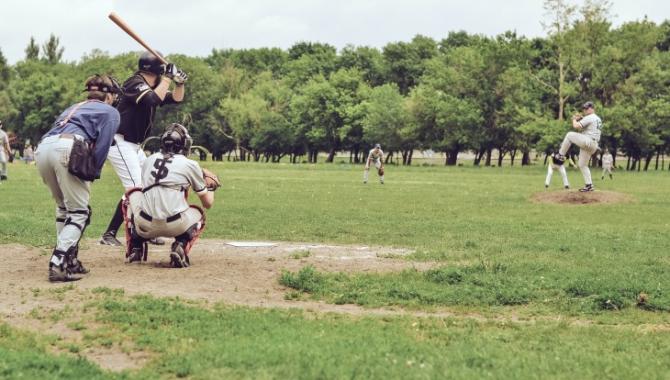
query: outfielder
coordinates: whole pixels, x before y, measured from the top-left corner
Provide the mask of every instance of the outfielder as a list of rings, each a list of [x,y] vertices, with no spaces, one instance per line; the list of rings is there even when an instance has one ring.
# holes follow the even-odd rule
[[[564,188],[569,189],[570,187],[568,179],[566,170],[563,162],[562,162],[555,157],[555,155],[552,155],[552,162],[549,163],[548,168],[547,175],[545,181],[545,188],[549,187],[554,170],[558,170],[561,175]]]
[[[99,177],[114,135],[119,127],[120,114],[112,105],[121,89],[111,77],[96,75],[86,81],[87,100],[71,106],[60,115],[51,130],[44,135],[35,153],[36,164],[43,181],[49,188],[56,203],[56,220],[57,242],[49,263],[49,281],[73,281],[81,279],[80,275],[89,272],[78,259],[78,244],[91,219],[91,210],[89,204],[91,183],[71,174],[68,170],[70,155],[75,139],[87,142],[95,158],[96,166],[96,179]]]
[[[613,167],[613,161],[614,163],[613,157],[610,152],[606,148],[605,150],[602,159],[602,164],[603,170],[601,179],[604,180],[606,172],[608,174],[610,179],[613,179],[613,175],[612,171]]]
[[[115,136],[108,158],[126,191],[133,188],[142,186],[141,168],[146,156],[141,147],[142,142],[146,139],[151,129],[157,106],[183,102],[185,91],[184,84],[189,76],[173,64],[163,65],[159,59],[149,52],[145,52],[140,56],[138,64],[138,71],[123,83],[124,94],[120,101],[118,108],[121,118],[121,122],[118,132]],[[119,203],[106,231],[99,242],[106,245],[120,246],[121,242],[116,239],[116,234],[123,221],[122,206],[123,196]],[[165,243],[157,237],[153,242],[159,244]],[[174,91],[169,91],[171,82],[175,83]]]
[[[367,185],[369,175],[370,165],[373,161],[376,168],[377,168],[380,179],[380,183],[384,185],[384,167],[383,163],[384,159],[384,154],[381,148],[380,144],[375,144],[375,147],[369,151],[369,154],[366,161],[364,172],[364,176],[363,183]]]
[[[571,145],[574,144],[580,148],[578,166],[584,178],[585,186],[578,191],[583,192],[589,192],[594,190],[590,170],[588,165],[591,157],[598,149],[598,143],[601,137],[602,121],[595,113],[594,104],[590,101],[583,104],[582,109],[585,115],[583,117],[578,114],[573,117],[572,122],[572,127],[580,132],[568,132],[565,137],[561,145],[559,153],[554,156],[560,162],[564,162],[567,153]]]
[[[214,202],[214,192],[218,186],[218,180],[212,173],[200,168],[198,163],[187,158],[191,148],[191,139],[185,127],[176,123],[168,126],[160,138],[160,152],[151,155],[144,163],[142,169],[142,189],[133,189],[127,193],[127,202],[124,203],[127,229],[126,233],[128,245],[126,254],[128,262],[146,260],[147,254],[146,241],[157,236],[174,237],[175,239],[171,247],[171,266],[178,268],[190,266],[188,252],[204,228],[205,216],[204,211],[199,207],[187,204],[187,193],[189,188],[193,189],[204,207],[210,209]],[[205,177],[211,178],[216,181],[208,186]]]
[[[6,180],[8,179],[7,174],[7,163],[10,157],[11,153],[11,148],[10,148],[8,135],[2,130],[3,124],[0,119],[0,181]]]

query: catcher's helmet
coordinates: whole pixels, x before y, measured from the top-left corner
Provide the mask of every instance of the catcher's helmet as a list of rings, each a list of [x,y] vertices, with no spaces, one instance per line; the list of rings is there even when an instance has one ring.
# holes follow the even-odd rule
[[[182,154],[187,156],[189,155],[192,143],[192,139],[188,133],[187,129],[182,125],[177,123],[173,123],[166,127],[160,138],[160,149],[163,154]]]
[[[141,55],[138,62],[138,69],[141,71],[149,72],[157,75],[161,75],[165,73],[166,65],[161,62],[156,56],[149,52],[145,50]],[[162,55],[163,54],[157,51],[158,54]]]

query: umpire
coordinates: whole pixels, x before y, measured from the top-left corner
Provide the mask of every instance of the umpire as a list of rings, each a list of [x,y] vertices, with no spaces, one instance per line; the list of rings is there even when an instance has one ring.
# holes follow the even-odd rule
[[[121,88],[111,77],[96,75],[86,81],[87,100],[73,105],[64,111],[57,119],[53,127],[43,137],[35,153],[36,164],[43,181],[49,188],[56,203],[56,219],[57,243],[49,263],[49,281],[73,281],[81,279],[81,275],[89,272],[78,259],[78,244],[86,227],[90,223],[91,211],[89,206],[91,181],[81,179],[70,172],[68,168],[72,155],[72,150],[76,140],[84,140],[95,159],[95,179],[99,177],[114,135],[119,126],[120,118],[119,112],[112,106]]]
[[[107,158],[115,170],[125,190],[124,192],[136,187],[141,187],[141,168],[146,156],[141,146],[142,142],[147,138],[152,126],[157,107],[170,104],[181,103],[184,99],[187,74],[172,64],[165,65],[155,55],[145,51],[139,58],[138,71],[123,83],[123,95],[118,106],[121,117],[121,123]],[[123,222],[122,205],[122,197],[105,233],[101,237],[100,244],[116,246],[123,245],[116,237],[117,232]],[[151,241],[155,244],[165,244],[162,240],[158,238]],[[174,81],[174,88],[171,92],[170,87]]]

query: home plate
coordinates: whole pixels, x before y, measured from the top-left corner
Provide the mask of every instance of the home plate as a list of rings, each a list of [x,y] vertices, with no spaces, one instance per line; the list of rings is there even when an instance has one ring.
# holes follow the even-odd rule
[[[249,241],[245,242],[237,241],[233,241],[231,242],[227,242],[226,244],[231,246],[238,247],[250,248],[261,247],[273,247],[278,245],[277,243],[267,242],[259,242]]]

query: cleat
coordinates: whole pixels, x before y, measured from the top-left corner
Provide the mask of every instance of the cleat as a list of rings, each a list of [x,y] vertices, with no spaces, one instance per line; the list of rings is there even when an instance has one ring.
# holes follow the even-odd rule
[[[570,188],[570,186],[567,186],[567,185],[563,187],[567,190],[571,189]]]
[[[590,192],[594,191],[594,188],[592,184],[588,184],[583,187],[584,188],[579,189],[579,192]]]
[[[103,245],[116,246],[122,246],[122,243],[117,239],[113,233],[109,232],[105,232],[102,236],[99,242],[99,244]]]
[[[548,189],[549,185],[545,184],[544,188],[545,186],[545,189]]]
[[[50,266],[48,278],[50,282],[66,282],[77,281],[83,278],[74,274],[68,269],[64,269],[59,266]]]
[[[142,261],[144,255],[143,250],[141,247],[136,247],[132,248],[130,253],[127,258],[127,263],[140,262]]]
[[[155,245],[165,245],[165,240],[159,237],[157,237],[149,240],[149,243]]]
[[[69,271],[74,274],[87,274],[91,271],[90,270],[84,267],[82,263],[82,262],[75,258],[72,261],[68,266]]]
[[[185,268],[189,266],[190,262],[188,258],[185,254],[183,249],[183,245],[178,242],[173,243],[170,255],[171,259],[171,266],[175,268]]]
[[[5,181],[3,180],[8,180],[8,177],[5,175],[0,175],[0,180]]]

